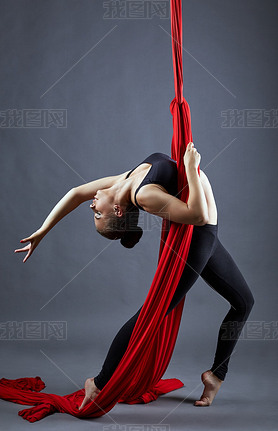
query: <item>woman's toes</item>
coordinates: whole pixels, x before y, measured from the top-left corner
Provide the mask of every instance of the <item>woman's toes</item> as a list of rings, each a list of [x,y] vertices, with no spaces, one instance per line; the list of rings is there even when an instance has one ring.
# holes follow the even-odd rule
[[[202,373],[201,378],[202,381],[204,385],[204,388],[203,393],[200,399],[200,400],[195,401],[194,405],[197,406],[210,406],[212,403],[220,387],[223,382],[214,375],[211,371],[212,370],[206,370],[208,371]]]
[[[197,406],[209,406],[211,404],[209,400],[207,398],[203,398],[200,400],[195,401],[194,405]]]

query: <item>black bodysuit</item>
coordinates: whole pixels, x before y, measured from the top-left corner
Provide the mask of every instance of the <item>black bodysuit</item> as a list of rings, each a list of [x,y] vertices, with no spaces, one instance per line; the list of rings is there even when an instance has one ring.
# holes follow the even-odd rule
[[[212,367],[210,369],[219,379],[224,380],[228,369],[228,364],[237,340],[254,304],[254,299],[251,291],[244,278],[233,259],[218,238],[218,225],[206,224],[202,226],[194,226],[187,260],[180,280],[175,291],[166,315],[178,304],[200,276],[205,280],[207,284],[229,302],[230,308],[223,321],[219,330],[216,350]],[[127,348],[135,324],[142,307],[123,325],[116,335],[110,347],[100,372],[94,379],[96,386],[101,390],[110,379]],[[137,166],[143,163],[151,163],[152,167],[137,189],[135,195],[144,184],[155,183],[162,185],[170,193],[176,196],[178,192],[177,187],[177,163],[164,153],[153,153]],[[208,310],[208,318],[210,313],[214,313],[214,310]],[[134,168],[127,174],[126,179],[130,175]],[[140,285],[138,280],[138,289]],[[142,209],[137,203],[138,207]]]
[[[136,195],[141,187],[147,184],[159,184],[163,186],[168,192],[170,194],[178,197],[177,176],[177,162],[164,153],[156,152],[147,157],[127,174],[126,178],[139,166],[144,163],[152,164],[152,166],[147,174],[136,190],[134,197],[136,205],[142,210],[144,210],[138,203],[136,199]]]

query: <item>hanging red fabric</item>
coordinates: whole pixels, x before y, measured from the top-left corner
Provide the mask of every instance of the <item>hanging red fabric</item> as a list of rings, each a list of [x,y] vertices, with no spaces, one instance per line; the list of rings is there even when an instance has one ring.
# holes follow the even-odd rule
[[[0,398],[17,403],[35,406],[30,408],[19,411],[19,415],[30,422],[34,422],[54,412],[67,413],[80,418],[90,418],[102,416],[109,411],[118,403],[134,404],[139,403],[148,403],[156,399],[160,395],[182,387],[183,383],[177,378],[162,379],[172,356],[179,329],[185,297],[180,302],[168,315],[164,317],[170,304],[184,268],[189,250],[194,225],[177,224],[163,219],[157,270],[133,331],[126,351],[114,373],[103,389],[95,399],[79,411],[85,393],[84,388],[68,395],[62,396],[40,392],[45,386],[40,377],[9,380],[4,378],[0,380]],[[171,12],[172,49],[175,92],[175,98],[171,101],[170,110],[173,117],[173,133],[171,149],[171,157],[177,161],[179,197],[182,201],[187,202],[189,193],[183,159],[187,144],[192,140],[190,112],[189,106],[183,96],[182,43],[182,15],[181,0],[170,0]]]

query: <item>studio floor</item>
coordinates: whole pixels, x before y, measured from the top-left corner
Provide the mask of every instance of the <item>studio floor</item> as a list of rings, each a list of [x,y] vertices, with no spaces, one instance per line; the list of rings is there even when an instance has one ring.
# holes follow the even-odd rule
[[[114,431],[175,431],[184,430],[197,431],[201,430],[240,431],[277,431],[278,422],[276,393],[277,371],[275,364],[275,356],[272,351],[273,345],[266,347],[265,361],[250,361],[258,346],[254,345],[248,349],[249,353],[244,359],[241,354],[234,358],[232,370],[228,373],[211,407],[197,407],[193,405],[195,400],[200,398],[203,388],[200,378],[200,364],[195,363],[190,366],[186,365],[186,371],[174,356],[163,378],[175,377],[181,379],[185,386],[177,390],[159,397],[156,401],[146,404],[130,405],[119,403],[105,415],[98,418],[81,420],[67,414],[56,413],[32,424],[24,420],[17,414],[24,406],[0,399],[0,429],[4,431],[45,430],[66,430],[84,431],[89,430]],[[92,352],[85,354],[64,354],[49,350],[48,357],[55,358],[52,363],[34,347],[21,351],[21,355],[15,355],[15,347],[10,345],[4,352],[4,369],[2,376],[8,378],[29,377],[39,375],[46,384],[45,392],[63,395],[76,391],[75,383],[81,386],[84,379],[80,369],[80,357],[89,358]],[[85,358],[84,369],[87,366]],[[245,368],[240,363],[246,364]]]

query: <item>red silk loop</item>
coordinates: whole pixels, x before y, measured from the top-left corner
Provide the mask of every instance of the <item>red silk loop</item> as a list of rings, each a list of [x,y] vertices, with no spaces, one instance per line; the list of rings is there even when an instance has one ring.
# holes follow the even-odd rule
[[[148,403],[155,400],[161,395],[182,387],[184,382],[176,378],[162,379],[172,356],[179,329],[185,298],[166,316],[165,316],[186,263],[193,231],[193,225],[178,224],[163,219],[157,268],[150,288],[134,328],[126,351],[112,376],[96,398],[79,411],[79,407],[83,401],[85,392],[83,388],[64,396],[40,392],[45,386],[40,377],[9,380],[4,378],[0,380],[0,397],[9,401],[33,407],[19,411],[19,415],[30,422],[35,422],[54,412],[67,413],[80,418],[92,418],[101,416],[108,412],[118,403],[134,404],[139,403]],[[183,201],[187,202],[189,192],[183,158],[188,142],[192,141],[190,108],[183,96],[182,41],[182,19],[181,0],[171,0],[171,21],[173,66],[175,90],[175,96],[170,105],[170,111],[173,118],[173,133],[171,147],[171,157],[177,161],[179,198]]]

